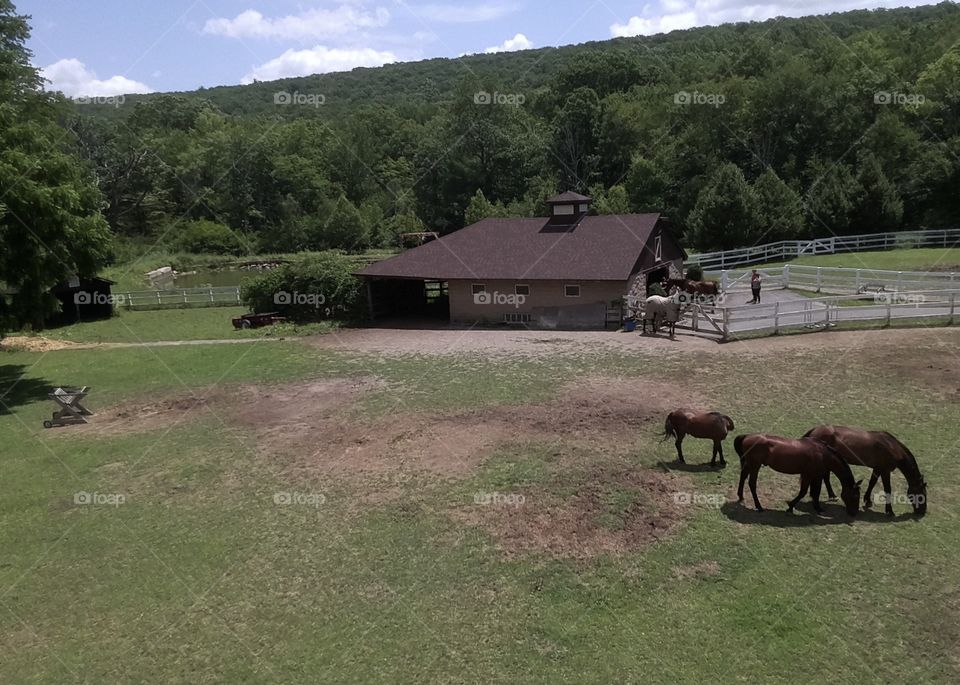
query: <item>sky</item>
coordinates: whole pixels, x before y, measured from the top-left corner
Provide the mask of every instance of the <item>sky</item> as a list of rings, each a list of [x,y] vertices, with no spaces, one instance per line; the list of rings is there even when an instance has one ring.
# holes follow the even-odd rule
[[[33,62],[51,83],[47,87],[74,97],[184,90],[335,71],[395,62],[564,45],[623,36],[648,35],[692,27],[783,16],[801,16],[853,9],[925,4],[924,0],[775,0],[758,4],[755,0],[657,0],[650,2],[630,0],[481,0],[455,3],[451,0],[14,0],[19,12],[31,16]]]

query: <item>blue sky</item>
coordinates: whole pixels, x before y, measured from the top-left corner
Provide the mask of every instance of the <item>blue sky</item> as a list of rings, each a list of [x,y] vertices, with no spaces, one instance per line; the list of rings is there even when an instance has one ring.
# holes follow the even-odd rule
[[[626,35],[645,35],[694,26],[781,16],[798,16],[865,7],[904,5],[880,0],[778,0],[757,4],[759,0],[601,0],[596,2],[568,0],[479,0],[473,3],[430,0],[15,0],[19,12],[32,15],[34,64],[42,68],[53,87],[73,96],[180,90],[350,69],[354,67],[492,51],[563,45]]]

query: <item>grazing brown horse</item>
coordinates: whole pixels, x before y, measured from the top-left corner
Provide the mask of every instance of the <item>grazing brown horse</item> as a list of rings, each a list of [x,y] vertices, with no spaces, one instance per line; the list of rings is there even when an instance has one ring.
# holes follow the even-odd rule
[[[855,480],[849,465],[831,448],[824,443],[811,438],[793,439],[765,434],[738,435],[734,440],[734,447],[741,460],[741,471],[738,492],[738,501],[743,501],[744,482],[749,477],[749,484],[757,511],[763,511],[756,493],[756,483],[759,469],[765,465],[781,473],[800,475],[800,490],[797,496],[788,503],[788,512],[792,512],[794,508],[810,489],[815,511],[822,511],[819,502],[821,482],[831,471],[836,474],[842,485],[841,497],[850,516],[855,516],[859,510],[860,482]]]
[[[820,440],[830,446],[850,465],[865,466],[873,470],[863,501],[864,510],[871,507],[871,492],[881,478],[885,494],[885,510],[888,515],[893,515],[890,475],[894,469],[899,469],[906,478],[908,499],[913,506],[914,514],[921,516],[925,515],[927,504],[927,485],[910,450],[889,432],[867,431],[841,426],[822,425],[810,430],[805,436]],[[828,497],[834,497],[828,475],[825,480]]]
[[[682,450],[682,441],[687,434],[697,438],[713,440],[713,448],[710,466],[716,466],[717,455],[721,467],[725,467],[726,463],[723,455],[722,442],[730,431],[734,431],[734,424],[731,418],[717,412],[697,412],[686,409],[677,409],[669,414],[666,419],[663,440],[674,436],[678,459],[681,463],[685,462]]]

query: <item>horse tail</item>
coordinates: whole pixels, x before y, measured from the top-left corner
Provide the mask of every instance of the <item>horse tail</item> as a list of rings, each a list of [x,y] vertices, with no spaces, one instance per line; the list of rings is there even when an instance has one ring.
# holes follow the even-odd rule
[[[727,431],[734,431],[735,427],[734,423],[731,417],[724,415],[722,417],[726,423],[726,427]]]
[[[746,436],[744,435],[739,435],[735,437],[733,444],[734,448],[740,459],[741,465],[743,464],[744,456],[743,442]]]
[[[672,419],[672,413],[667,416],[665,423],[664,432],[661,442],[665,441],[670,437],[676,437],[676,430],[673,424]]]
[[[815,430],[817,429],[815,428],[811,428],[813,429],[808,430],[802,437],[801,439],[806,438],[810,438]]]

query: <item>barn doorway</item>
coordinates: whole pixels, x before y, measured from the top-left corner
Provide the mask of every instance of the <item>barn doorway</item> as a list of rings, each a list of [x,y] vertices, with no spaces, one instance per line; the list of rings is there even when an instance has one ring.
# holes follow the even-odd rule
[[[659,284],[663,281],[669,278],[669,270],[667,266],[663,266],[655,269],[647,273],[646,282],[646,290],[648,293],[652,284]]]
[[[444,281],[428,281],[412,279],[372,279],[367,282],[370,313],[372,319],[377,322],[398,319],[418,321],[449,322],[450,314],[448,283]]]

